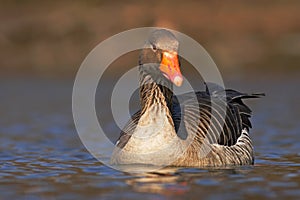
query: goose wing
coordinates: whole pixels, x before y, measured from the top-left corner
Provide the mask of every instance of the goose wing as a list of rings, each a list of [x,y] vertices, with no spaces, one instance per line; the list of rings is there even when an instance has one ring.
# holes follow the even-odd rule
[[[174,98],[173,103],[173,119],[177,133],[181,137],[186,137],[186,134],[194,134],[198,140],[202,141],[206,138],[212,144],[217,144],[227,146],[231,146],[237,143],[238,139],[241,135],[243,129],[249,130],[252,127],[249,119],[251,116],[251,111],[249,107],[243,103],[242,99],[253,98],[259,98],[265,94],[248,94],[229,89],[230,90],[225,90],[219,86],[216,87],[210,87],[210,91],[207,90],[202,92],[190,93],[180,95]]]

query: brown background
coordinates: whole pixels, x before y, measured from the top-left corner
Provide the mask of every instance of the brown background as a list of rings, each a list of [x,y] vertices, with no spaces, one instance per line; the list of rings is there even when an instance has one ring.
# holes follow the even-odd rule
[[[205,47],[222,71],[231,73],[237,71],[242,73],[257,72],[262,73],[266,71],[280,73],[294,72],[299,69],[300,57],[300,1],[284,0],[268,1],[264,0],[246,1],[194,1],[190,0],[182,1],[90,1],[54,1],[46,0],[42,1],[32,0],[23,1],[11,0],[2,0],[0,8],[0,74],[7,76],[12,75],[63,76],[74,76],[85,56],[99,43],[112,35],[131,28],[147,26],[160,26],[175,29],[192,37]]]

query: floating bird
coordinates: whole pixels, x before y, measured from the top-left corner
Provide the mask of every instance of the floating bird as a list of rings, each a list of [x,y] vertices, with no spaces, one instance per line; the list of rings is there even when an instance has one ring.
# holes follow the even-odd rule
[[[134,114],[122,131],[111,159],[111,164],[140,164],[164,166],[209,167],[213,166],[217,167],[237,165],[250,165],[254,163],[253,145],[249,133],[252,124],[249,119],[251,116],[251,111],[248,106],[243,103],[244,99],[261,97],[265,94],[248,94],[229,89],[226,89],[213,83],[206,83],[206,91],[191,92],[175,96],[172,90],[174,85],[180,87],[183,82],[178,55],[179,42],[171,32],[163,29],[159,29],[152,32],[140,54],[139,58],[140,98],[141,110]]]

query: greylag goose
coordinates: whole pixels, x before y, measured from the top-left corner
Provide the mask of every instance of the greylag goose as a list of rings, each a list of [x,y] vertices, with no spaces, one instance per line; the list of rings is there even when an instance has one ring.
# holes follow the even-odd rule
[[[143,164],[152,165],[175,166],[198,167],[240,165],[250,165],[254,163],[254,158],[252,142],[249,136],[251,110],[243,103],[242,99],[253,98],[258,98],[264,94],[247,94],[238,92],[234,90],[224,89],[217,85],[212,86],[213,89],[194,93],[188,93],[176,96],[173,95],[172,88],[173,84],[177,86],[181,86],[183,80],[178,59],[178,51],[179,43],[175,36],[169,31],[161,29],[152,32],[140,54],[139,61],[140,91],[140,96],[141,110],[134,114],[122,131],[111,158],[111,164]],[[212,106],[212,100],[214,100],[215,104],[224,103],[225,109],[218,105]],[[217,117],[213,115],[214,110]],[[220,114],[223,110],[224,115]]]

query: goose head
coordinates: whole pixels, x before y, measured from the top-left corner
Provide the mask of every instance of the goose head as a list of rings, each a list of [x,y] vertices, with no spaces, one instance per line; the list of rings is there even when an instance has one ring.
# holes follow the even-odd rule
[[[183,78],[180,69],[180,65],[178,57],[178,53],[179,43],[175,36],[169,31],[162,29],[159,30],[156,30],[150,34],[150,35],[144,46],[144,48],[141,52],[139,61],[140,67],[140,71],[146,74],[151,76],[154,81],[159,82],[172,83],[177,86],[182,86]]]

